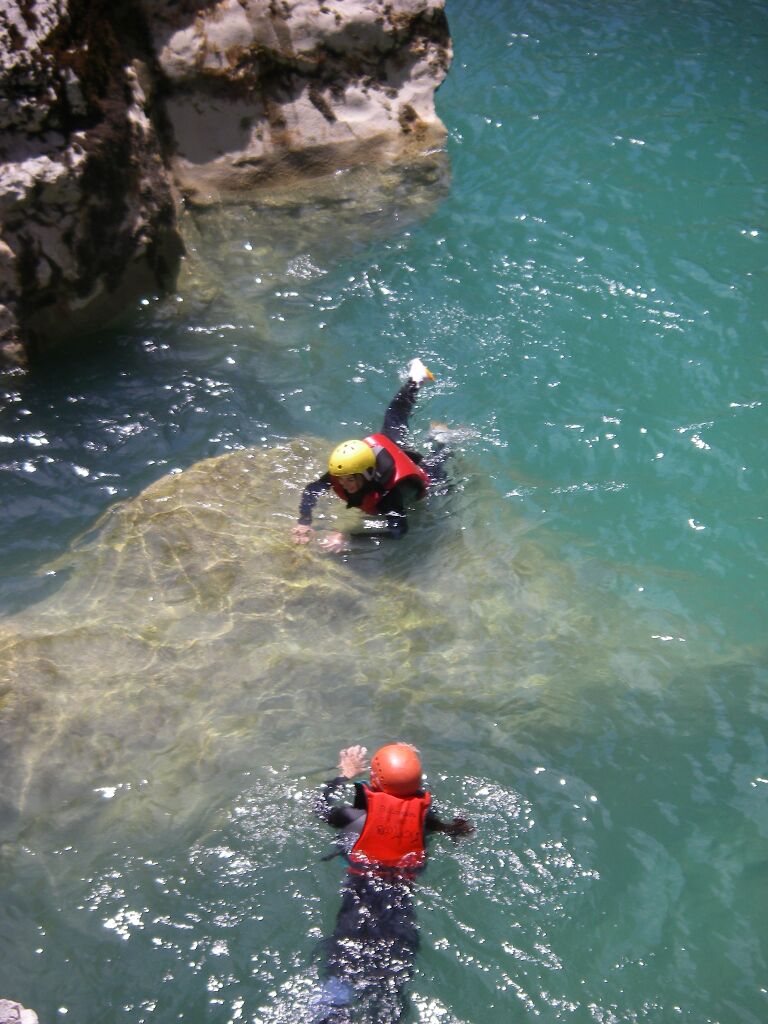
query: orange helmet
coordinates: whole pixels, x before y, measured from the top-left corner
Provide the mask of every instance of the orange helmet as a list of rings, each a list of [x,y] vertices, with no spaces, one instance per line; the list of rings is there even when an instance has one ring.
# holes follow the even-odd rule
[[[371,759],[371,783],[373,787],[389,794],[402,797],[414,795],[420,788],[422,783],[422,767],[417,749],[407,743],[393,743],[380,748]]]

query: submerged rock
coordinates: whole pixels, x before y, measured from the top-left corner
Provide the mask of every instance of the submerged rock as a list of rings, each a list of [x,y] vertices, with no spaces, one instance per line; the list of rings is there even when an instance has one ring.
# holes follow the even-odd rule
[[[219,313],[247,323],[257,322],[262,338],[269,338],[275,329],[263,312],[276,289],[323,278],[336,264],[376,245],[381,239],[391,237],[394,223],[402,230],[433,213],[449,188],[446,152],[437,151],[412,164],[401,163],[387,168],[358,166],[322,179],[313,179],[280,189],[271,187],[247,202],[231,202],[217,206],[189,206],[181,219],[187,250],[173,300],[163,304],[164,314],[189,319],[191,311],[214,306]]]
[[[311,179],[324,196],[335,171],[361,165],[385,169],[434,161],[446,133],[434,109],[434,93],[447,72],[452,52],[442,0],[286,0],[127,0],[117,5],[101,0],[35,0],[0,11],[0,224],[0,355],[16,360],[101,328],[143,294],[159,294],[174,284],[183,247],[179,212],[181,200],[197,206],[254,196],[268,187],[274,194]]]
[[[364,666],[351,655],[339,679],[339,622],[344,622],[344,650],[365,651],[371,615],[394,630],[393,614],[401,588],[362,578],[351,565],[293,545],[289,531],[297,506],[299,482],[317,474],[306,442],[279,449],[244,451],[209,460],[156,482],[132,502],[114,507],[56,571],[69,574],[57,594],[0,626],[0,747],[5,768],[0,779],[0,803],[6,823],[14,812],[34,817],[52,807],[78,814],[94,793],[170,774],[192,788],[197,770],[213,771],[233,753],[260,747],[267,731],[277,743],[324,709],[342,689],[346,697],[365,682]]]
[[[315,761],[320,751],[369,730],[407,736],[410,722],[427,716],[439,733],[455,737],[466,714],[494,724],[525,713],[545,714],[551,729],[573,727],[577,705],[561,696],[574,679],[614,679],[619,671],[610,653],[632,654],[626,625],[599,639],[584,597],[562,567],[525,537],[525,524],[510,516],[502,547],[490,550],[473,522],[499,513],[497,497],[478,481],[469,499],[462,491],[421,504],[405,541],[364,546],[345,560],[293,544],[290,537],[302,484],[316,476],[326,444],[299,440],[275,449],[250,449],[207,460],[157,481],[135,499],[112,508],[55,569],[63,582],[44,602],[0,622],[0,821],[6,838],[16,836],[43,820],[49,829],[101,813],[115,830],[140,823],[153,828],[185,818],[210,799],[210,789],[255,766]],[[330,500],[318,525],[337,529],[360,517]]]

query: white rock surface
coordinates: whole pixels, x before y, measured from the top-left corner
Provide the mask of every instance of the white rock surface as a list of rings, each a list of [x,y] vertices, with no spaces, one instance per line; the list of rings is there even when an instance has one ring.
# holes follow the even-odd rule
[[[39,1024],[39,1020],[37,1014],[32,1010],[24,1008],[22,1005],[12,1000],[0,999],[0,1024]]]
[[[451,49],[442,0],[123,0],[112,7],[91,6],[88,0],[29,0],[0,6],[0,354],[34,353],[103,326],[141,293],[157,293],[174,282],[182,247],[178,216],[180,198],[199,206],[245,197],[266,187],[281,189],[349,167],[416,163],[443,145],[445,131],[435,112],[434,93],[450,67]]]
[[[182,13],[174,3],[155,5],[150,21],[158,61],[172,88],[167,107],[176,145],[173,168],[176,181],[187,196],[202,203],[273,182],[308,175],[323,175],[336,167],[378,160],[383,163],[413,158],[444,141],[445,130],[435,112],[434,93],[447,72],[452,54],[442,0],[226,0],[220,0],[192,13]]]

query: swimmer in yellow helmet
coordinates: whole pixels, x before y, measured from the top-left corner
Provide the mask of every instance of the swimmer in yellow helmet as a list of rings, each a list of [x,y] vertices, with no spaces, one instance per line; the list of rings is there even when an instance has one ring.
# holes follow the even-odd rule
[[[330,454],[327,473],[304,488],[300,504],[298,524],[293,528],[292,535],[297,544],[307,544],[313,536],[312,513],[320,495],[330,489],[351,508],[358,508],[368,515],[380,517],[383,521],[367,527],[366,536],[385,536],[395,539],[402,537],[408,530],[406,507],[423,497],[431,483],[442,478],[442,466],[450,451],[444,444],[438,443],[428,458],[406,447],[408,421],[422,382],[435,379],[420,358],[410,361],[408,378],[387,408],[381,433],[342,442]],[[335,532],[320,539],[320,546],[329,551],[344,551],[349,543],[343,533]]]

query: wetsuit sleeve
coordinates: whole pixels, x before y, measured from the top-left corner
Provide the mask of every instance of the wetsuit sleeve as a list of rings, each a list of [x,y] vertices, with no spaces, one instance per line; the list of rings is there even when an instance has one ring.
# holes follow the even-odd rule
[[[317,480],[307,485],[304,489],[300,503],[299,510],[299,525],[310,525],[312,521],[312,514],[320,494],[329,489],[331,485],[331,480],[330,473],[326,473]]]
[[[346,804],[337,805],[332,802],[342,788],[350,782],[345,776],[338,776],[322,785],[315,798],[314,808],[315,814],[328,824],[335,828],[344,828],[356,820],[366,812],[367,804],[364,791],[361,785],[355,783],[355,797],[352,805]]]

